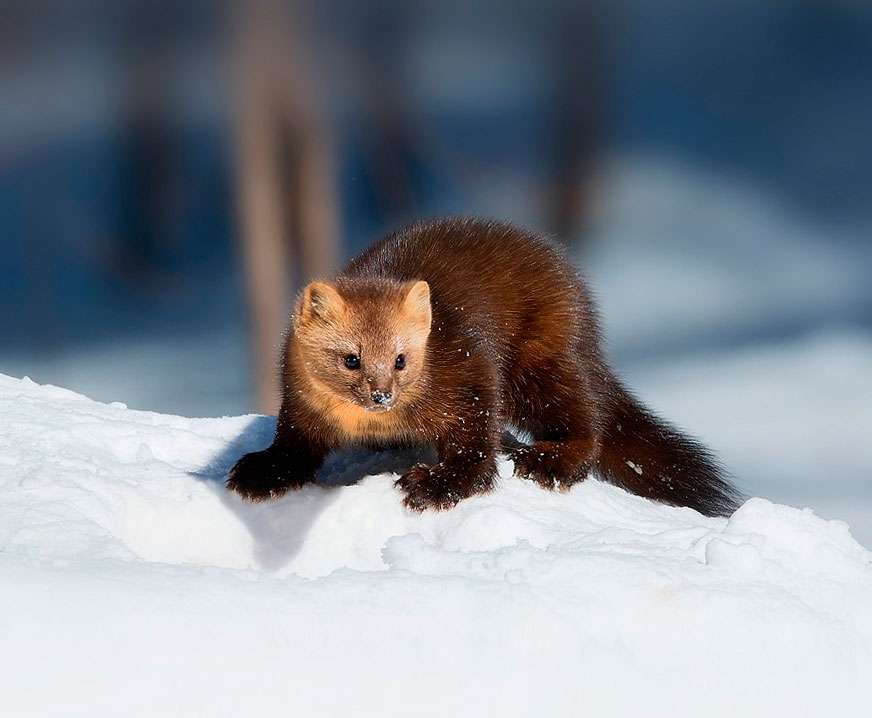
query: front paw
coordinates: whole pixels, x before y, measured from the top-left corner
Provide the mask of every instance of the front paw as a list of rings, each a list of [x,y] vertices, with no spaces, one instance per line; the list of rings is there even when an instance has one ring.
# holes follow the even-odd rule
[[[456,468],[444,463],[439,463],[434,466],[418,463],[394,483],[405,495],[403,501],[404,505],[411,510],[421,512],[427,509],[442,510],[452,508],[461,500],[477,493],[481,493],[492,488],[493,478],[492,473]]]
[[[450,483],[444,473],[438,470],[439,465],[431,467],[425,464],[419,463],[414,466],[394,483],[405,495],[403,501],[404,505],[411,510],[421,512],[428,508],[438,510],[451,508],[462,498],[452,490]]]
[[[295,465],[293,457],[286,453],[270,448],[263,451],[250,453],[242,457],[230,471],[226,485],[228,489],[251,501],[259,501],[278,497],[290,490],[299,488],[306,483],[314,481],[312,473],[300,471]]]

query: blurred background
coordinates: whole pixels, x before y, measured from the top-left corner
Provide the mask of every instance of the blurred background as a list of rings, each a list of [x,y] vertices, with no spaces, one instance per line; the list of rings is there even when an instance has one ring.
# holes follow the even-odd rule
[[[569,247],[599,297],[613,362],[646,401],[714,446],[745,491],[849,521],[856,536],[872,546],[872,26],[871,4],[836,0],[648,0],[491,0],[487,2],[400,0],[323,0],[317,3],[111,0],[71,1],[5,0],[0,15],[0,372],[72,388],[93,398],[161,412],[209,416],[276,410],[276,357],[287,309],[305,278],[328,273],[383,232],[406,220],[442,214],[475,214],[511,220],[555,235]]]

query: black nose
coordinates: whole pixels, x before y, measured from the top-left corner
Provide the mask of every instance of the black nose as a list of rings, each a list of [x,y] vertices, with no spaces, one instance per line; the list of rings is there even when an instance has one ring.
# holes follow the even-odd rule
[[[371,398],[374,403],[379,404],[385,404],[390,401],[392,396],[391,392],[384,392],[376,390],[371,393]]]

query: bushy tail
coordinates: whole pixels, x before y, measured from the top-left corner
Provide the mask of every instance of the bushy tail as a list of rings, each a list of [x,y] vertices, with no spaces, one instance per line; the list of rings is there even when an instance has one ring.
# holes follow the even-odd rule
[[[739,505],[743,497],[727,480],[710,451],[697,441],[683,434],[644,407],[615,378],[610,377],[608,396],[610,414],[608,418],[597,471],[604,479],[638,495],[673,505],[690,507],[708,516],[729,516]]]

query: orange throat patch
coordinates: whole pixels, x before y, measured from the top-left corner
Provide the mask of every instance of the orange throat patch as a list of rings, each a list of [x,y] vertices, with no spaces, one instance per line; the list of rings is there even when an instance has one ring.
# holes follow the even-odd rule
[[[404,405],[410,397],[404,397],[404,401],[388,410],[382,411],[369,411],[352,401],[338,396],[305,371],[309,391],[302,391],[307,404],[318,413],[328,419],[341,436],[349,443],[409,438],[414,434],[404,418],[405,412]]]

